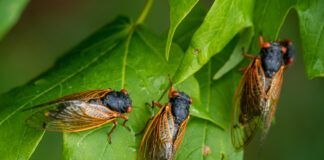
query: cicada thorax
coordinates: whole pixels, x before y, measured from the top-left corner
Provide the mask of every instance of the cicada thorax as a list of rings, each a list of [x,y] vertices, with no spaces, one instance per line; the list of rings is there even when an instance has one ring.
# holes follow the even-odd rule
[[[94,99],[90,99],[89,102],[90,103],[97,104],[105,106],[114,111],[121,113],[127,113],[131,111],[131,108],[132,102],[128,94],[123,92],[111,91],[100,97]]]

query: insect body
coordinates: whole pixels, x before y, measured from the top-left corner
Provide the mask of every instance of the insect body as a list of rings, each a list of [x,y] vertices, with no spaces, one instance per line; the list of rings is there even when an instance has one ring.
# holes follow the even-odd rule
[[[36,106],[28,109],[39,109],[41,110],[35,113],[27,119],[27,124],[32,127],[44,129],[48,131],[61,132],[76,132],[83,131],[101,126],[110,122],[114,124],[111,130],[108,134],[109,143],[111,143],[111,135],[117,124],[116,118],[121,118],[125,120],[122,126],[126,127],[125,123],[127,122],[128,118],[122,113],[127,113],[131,112],[132,108],[132,102],[125,88],[118,92],[111,89],[107,89],[105,90],[95,90],[83,92],[65,96],[49,102],[42,104]]]
[[[174,90],[172,85],[169,92],[169,102],[164,106],[157,102],[152,102],[152,106],[156,105],[156,106],[160,107],[160,110],[154,118],[151,123],[148,127],[141,142],[139,150],[137,159],[144,160],[172,160],[174,157],[177,150],[181,143],[185,133],[186,128],[189,118],[189,108],[192,102],[191,98],[183,92],[178,92]]]
[[[240,149],[247,144],[248,144],[255,134],[258,128],[263,128],[264,134],[265,135],[270,127],[273,115],[274,115],[279,98],[283,77],[283,73],[287,66],[293,62],[294,54],[292,43],[288,41],[264,42],[262,37],[260,37],[259,41],[261,49],[259,56],[255,56],[244,54],[244,56],[253,59],[252,63],[248,67],[243,70],[243,76],[236,91],[234,99],[234,109],[232,118],[231,135],[233,144],[236,149]]]

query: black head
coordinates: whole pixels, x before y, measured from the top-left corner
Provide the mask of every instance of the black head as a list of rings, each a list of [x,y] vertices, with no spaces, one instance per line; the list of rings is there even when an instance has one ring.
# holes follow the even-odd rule
[[[290,40],[286,40],[284,41],[280,41],[280,43],[285,49],[284,48],[284,53],[283,57],[285,65],[288,65],[293,63],[295,55],[295,49],[291,41]]]
[[[259,44],[261,48],[260,53],[259,53],[261,58],[262,66],[263,69],[266,77],[271,78],[274,76],[283,64],[283,57],[284,47],[278,42],[266,42],[264,41],[262,36],[260,36],[259,39]]]
[[[179,92],[173,91],[169,100],[169,101],[171,104],[171,111],[174,117],[175,123],[179,125],[189,116],[189,110],[191,103],[192,105],[192,100],[188,95],[183,92]]]
[[[108,93],[108,94],[101,99],[103,104],[112,110],[121,113],[127,113],[131,112],[132,108],[132,101],[127,92],[125,89],[122,89],[122,90],[118,92],[119,91],[112,91]]]

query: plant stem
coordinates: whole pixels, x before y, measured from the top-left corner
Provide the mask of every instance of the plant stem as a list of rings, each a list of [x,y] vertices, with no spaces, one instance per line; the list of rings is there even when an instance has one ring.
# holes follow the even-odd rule
[[[147,15],[151,8],[154,1],[155,0],[146,0],[144,7],[139,17],[136,22],[136,25],[143,23],[143,22],[147,16]]]

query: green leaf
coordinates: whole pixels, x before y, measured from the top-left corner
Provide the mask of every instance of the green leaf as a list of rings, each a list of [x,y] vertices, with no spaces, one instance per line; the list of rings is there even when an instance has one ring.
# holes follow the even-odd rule
[[[184,50],[186,50],[190,43],[190,41],[192,37],[195,32],[200,26],[203,22],[204,18],[206,15],[208,10],[207,10],[205,6],[204,6],[200,3],[198,3],[184,19],[177,28],[177,29],[174,34],[174,38],[173,36],[174,42],[175,42]]]
[[[110,56],[116,57],[113,59],[109,58],[103,63],[100,65],[108,67],[104,70],[112,71],[117,66],[126,66],[125,81],[125,86],[131,95],[134,103],[133,106],[133,111],[129,116],[129,126],[134,130],[130,133],[124,127],[118,127],[112,137],[112,145],[108,144],[106,133],[109,131],[111,126],[100,128],[96,130],[91,130],[85,133],[68,134],[64,134],[64,158],[69,160],[72,156],[75,159],[135,159],[141,138],[140,136],[134,136],[134,134],[140,132],[143,128],[150,115],[150,110],[145,104],[146,102],[150,102],[157,99],[168,86],[168,74],[173,74],[178,63],[183,55],[180,49],[173,49],[173,57],[170,57],[170,64],[167,63],[163,56],[164,43],[158,38],[142,29],[136,29],[133,34],[120,44],[120,46],[110,53]],[[196,80],[189,79],[185,83],[192,87],[184,90],[185,92],[192,93],[197,93],[198,87]],[[127,54],[127,64],[124,64],[124,61],[114,59],[120,57],[120,53],[124,53]],[[196,101],[199,101],[199,95],[192,95]],[[118,73],[106,73],[111,76]],[[108,65],[113,60],[115,63]],[[120,79],[121,77],[116,77],[113,79]],[[162,105],[165,102],[161,101]]]
[[[1,0],[0,3],[0,40],[2,39],[9,30],[16,22],[19,18],[21,13],[27,4],[28,2],[28,0]]]
[[[300,31],[302,42],[305,63],[306,67],[306,71],[309,78],[320,77],[318,76],[324,77],[324,52],[323,54],[324,48],[324,14],[323,10],[324,6],[324,1],[318,0],[311,0],[309,1],[298,1],[297,11],[299,16]]]
[[[83,43],[77,48],[71,51],[71,53],[59,60],[55,67],[26,85],[15,89],[6,94],[1,96],[0,127],[1,132],[0,137],[0,146],[7,148],[0,150],[0,159],[28,159],[32,154],[43,135],[43,131],[36,130],[27,126],[25,123],[26,118],[32,114],[26,111],[22,111],[22,109],[37,104],[42,103],[69,93],[84,91],[88,89],[105,88],[109,87],[112,79],[104,74],[107,71],[100,68],[96,71],[92,78],[84,76],[95,66],[105,57],[109,56],[109,52],[117,45],[120,40],[128,34],[130,26],[128,20],[124,18],[121,18],[109,26],[105,27],[99,32]]]
[[[219,79],[220,78],[235,67],[236,66],[243,60],[242,52],[242,48],[246,48],[249,46],[253,36],[253,31],[251,27],[245,29],[237,36],[236,37],[238,40],[238,42],[233,44],[229,43],[228,43],[227,47],[231,49],[229,51],[225,49],[221,52],[228,52],[226,53],[231,56],[229,58],[226,62],[216,73],[213,78],[215,80]]]
[[[302,1],[290,0],[286,1],[272,0],[256,1],[255,6],[253,1],[241,5],[236,1],[230,1],[224,2],[220,1],[216,1],[208,13],[200,27],[195,33],[190,41],[191,34],[195,30],[205,15],[195,16],[195,7],[189,15],[183,21],[186,25],[180,24],[174,38],[182,47],[188,47],[182,43],[192,41],[187,49],[186,54],[181,66],[178,70],[176,81],[182,81],[197,71],[203,64],[207,62],[210,56],[217,54],[229,41],[233,36],[238,34],[240,38],[239,42],[234,47],[233,51],[228,53],[232,55],[223,67],[214,75],[214,79],[218,79],[238,64],[242,60],[241,49],[243,47],[251,53],[257,54],[259,50],[258,45],[258,36],[262,33],[266,40],[274,40],[278,38],[278,34],[288,12],[292,9],[296,9],[299,16],[300,30],[304,52],[304,58],[306,70],[309,78],[324,76],[324,54],[321,54],[324,45],[323,36],[324,21],[322,21],[324,14],[322,11],[324,5],[322,1],[310,0],[312,1]],[[239,22],[245,20],[245,27],[229,23]],[[189,22],[195,20],[198,24],[185,23],[187,21]],[[223,6],[231,6],[232,12]],[[233,20],[229,19],[236,13],[240,16],[235,16]],[[235,34],[227,30],[231,29],[236,30]],[[253,26],[251,23],[249,17],[253,17]],[[217,8],[217,4],[223,8]],[[227,24],[232,25],[224,28]],[[242,15],[248,18],[241,18]],[[227,38],[226,34],[231,34]],[[215,47],[210,47],[213,43]],[[251,40],[254,34],[253,41]],[[176,35],[178,31],[180,34]],[[244,22],[239,24],[243,25]],[[213,40],[218,42],[214,43]],[[218,12],[215,12],[216,8]]]
[[[83,132],[64,134],[64,159],[103,159],[108,157],[112,159],[134,159],[141,137],[134,134],[143,129],[144,125],[151,115],[150,110],[145,104],[159,98],[169,86],[168,75],[173,75],[184,54],[177,45],[173,45],[171,50],[172,54],[168,63],[164,57],[164,44],[161,39],[138,25],[134,26],[127,18],[121,17],[110,24],[104,27],[58,61],[54,67],[44,74],[35,79],[26,85],[15,89],[6,94],[1,96],[0,126],[0,130],[5,131],[0,133],[0,146],[6,146],[7,150],[0,150],[0,159],[28,159],[35,149],[45,132],[28,127],[25,123],[26,118],[36,111],[22,111],[22,109],[34,105],[48,101],[67,94],[96,89],[111,88],[118,90],[122,88],[126,88],[130,94],[133,100],[133,112],[129,115],[129,120],[128,124],[133,131],[128,132],[124,127],[118,126],[112,136],[112,145],[108,144],[107,133],[110,129],[112,125],[108,124],[102,127]],[[193,77],[188,79],[179,85],[180,89],[192,96],[197,105],[200,104],[198,83]],[[191,109],[195,111],[193,115],[208,120],[217,125],[217,121],[202,108],[194,106]],[[160,103],[166,103],[165,99]]]
[[[294,8],[297,12],[299,16],[300,31],[303,49],[304,49],[304,60],[307,74],[309,78],[312,78],[320,76],[324,76],[324,54],[322,54],[324,43],[324,36],[323,32],[324,20],[324,13],[322,9],[324,6],[324,1],[312,0],[309,1],[303,0],[298,1],[294,0],[281,1],[279,0],[267,0],[265,1],[256,1],[254,15],[254,23],[255,33],[262,33],[266,40],[277,40],[280,29],[289,11]],[[257,53],[259,49],[257,45],[257,35],[253,40],[251,48],[252,53]]]
[[[222,66],[218,63],[220,60],[217,56],[213,58],[198,72],[195,75],[199,82],[202,103],[201,107],[204,107],[217,121],[225,126],[226,126],[224,131],[213,124],[205,120],[194,118],[190,120],[185,137],[177,157],[178,160],[193,159],[197,160],[208,159],[243,159],[243,151],[237,152],[232,146],[230,135],[230,128],[229,130],[232,104],[232,100],[235,90],[235,84],[237,84],[240,76],[239,72],[235,71],[230,72],[221,78],[213,82],[212,75]],[[207,145],[210,149],[210,154],[204,156],[204,149]]]
[[[199,28],[192,37],[190,45],[186,51],[185,56],[180,66],[177,71],[176,77],[174,77],[176,82],[180,82],[184,80],[191,75],[200,69],[203,65],[207,63],[210,58],[214,55],[220,52],[231,39],[239,32],[243,30],[243,29],[252,25],[251,18],[252,11],[254,2],[253,0],[244,1],[233,1],[221,0],[219,1],[215,1],[205,18],[204,21]]]
[[[167,60],[169,59],[169,55],[170,49],[172,42],[173,36],[177,28],[181,22],[186,17],[196,4],[197,4],[198,0],[187,0],[183,1],[173,0],[169,0],[170,12],[170,24],[166,46],[165,55]]]
[[[222,52],[227,52],[226,54],[231,55],[225,58],[224,55],[222,59],[227,61],[223,65],[217,72],[214,76],[214,80],[218,79],[235,67],[243,59],[242,54],[242,48],[249,48],[249,46],[253,36],[253,31],[254,31],[252,27],[248,27],[243,30],[236,35],[226,46],[229,46],[224,48]],[[198,3],[186,17],[181,23],[178,28],[174,35],[174,41],[181,46],[181,48],[185,50],[189,45],[191,38],[194,33],[200,26],[203,21],[205,16],[207,12],[206,8],[200,3]],[[234,41],[236,42],[231,42]]]

